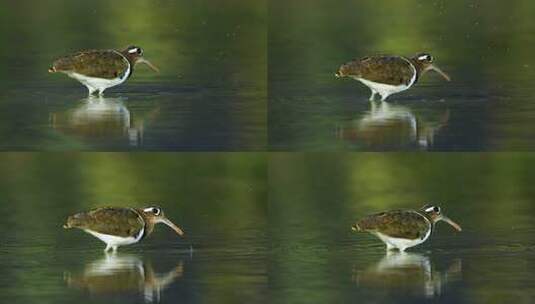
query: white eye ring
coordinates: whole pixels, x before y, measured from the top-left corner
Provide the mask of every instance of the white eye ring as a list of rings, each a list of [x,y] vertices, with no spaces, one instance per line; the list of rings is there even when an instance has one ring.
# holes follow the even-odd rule
[[[427,212],[434,212],[438,213],[440,212],[440,208],[436,206],[430,206],[432,207],[428,207],[428,208],[424,210]]]
[[[427,61],[431,61],[432,59],[432,57],[430,55],[426,54],[421,56],[420,57],[419,55],[418,60],[422,61],[426,60]]]
[[[142,211],[149,213],[148,212],[155,214],[153,215],[160,215],[161,213],[161,209],[160,209],[156,207],[148,207],[150,208],[146,208]]]
[[[128,49],[128,53],[132,54],[137,53],[138,53],[139,49],[140,48],[133,48],[129,50]]]

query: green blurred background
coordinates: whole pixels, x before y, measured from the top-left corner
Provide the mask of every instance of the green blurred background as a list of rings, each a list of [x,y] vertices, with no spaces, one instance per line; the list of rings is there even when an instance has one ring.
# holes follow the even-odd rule
[[[533,134],[535,108],[532,101],[535,92],[532,85],[535,73],[532,55],[535,50],[535,25],[531,13],[535,8],[535,3],[525,0],[499,1],[477,1],[405,0],[395,1],[351,0],[334,2],[326,0],[269,1],[268,59],[269,81],[269,142],[272,149],[286,151],[318,150],[325,151],[353,150],[366,151],[390,150],[489,151],[531,151],[535,146]],[[367,136],[347,140],[336,136],[339,125],[346,128],[364,118],[370,112],[369,89],[352,79],[336,79],[334,75],[340,65],[353,59],[378,54],[388,54],[410,56],[423,51],[431,53],[435,58],[435,63],[453,78],[449,83],[432,73],[425,75],[411,90],[388,97],[391,104],[404,106],[420,125],[443,123],[442,128],[433,135],[434,143],[421,148],[416,140],[410,143],[396,139],[388,143],[370,144]],[[376,138],[398,136],[391,130],[384,130],[382,134],[373,134]],[[450,114],[445,124],[439,119],[447,110]]]
[[[535,176],[532,168],[535,158],[531,153],[279,153],[269,156],[269,223],[272,255],[270,271],[271,288],[274,299],[281,303],[305,303],[308,298],[319,302],[352,302],[358,299],[368,303],[416,303],[431,300],[459,303],[482,303],[512,301],[524,302],[534,297],[532,266],[535,261],[535,248],[533,215],[535,191],[532,186]],[[443,212],[462,226],[463,232],[457,233],[447,224],[439,223],[433,235],[422,245],[409,249],[406,255],[385,256],[385,245],[370,234],[351,232],[351,225],[366,215],[393,209],[418,209],[426,203],[433,203],[440,206]]]
[[[0,289],[4,301],[34,303],[41,302],[60,303],[143,302],[144,287],[152,284],[149,274],[153,267],[157,273],[166,272],[181,264],[181,275],[162,292],[162,299],[195,302],[257,302],[265,298],[267,287],[267,164],[264,154],[114,153],[5,153],[0,155],[0,170],[4,173],[0,180],[0,227],[4,232],[0,240],[0,268],[3,272]],[[145,206],[154,204],[160,205],[168,217],[185,230],[186,237],[181,239],[164,225],[156,227],[155,231],[141,243],[119,248],[118,260],[106,259],[103,252],[104,243],[81,231],[61,229],[67,215],[102,206]],[[144,277],[120,276],[129,269],[122,258],[131,256],[134,262],[143,261]],[[78,284],[71,287],[71,279]],[[104,284],[110,288],[96,288]],[[99,286],[94,280],[102,282]]]
[[[96,150],[100,151],[133,150],[232,150],[263,150],[266,145],[266,104],[267,52],[266,3],[262,1],[229,0],[221,1],[173,1],[157,0],[81,1],[53,0],[44,2],[43,1],[5,1],[0,4],[0,17],[4,21],[0,28],[0,121],[0,150]],[[74,80],[59,74],[50,74],[46,71],[55,58],[86,49],[121,49],[133,44],[143,47],[146,58],[159,67],[162,73],[157,74],[142,65],[138,66],[130,79],[125,84],[106,90],[106,97],[115,98],[121,97],[131,120],[144,120],[144,139],[142,144],[132,146],[128,142],[128,135],[101,137],[83,137],[72,122],[76,117],[51,123],[53,114],[68,116],[73,110],[84,109],[87,89]],[[86,128],[98,128],[98,121]],[[98,114],[106,119],[110,112]]]

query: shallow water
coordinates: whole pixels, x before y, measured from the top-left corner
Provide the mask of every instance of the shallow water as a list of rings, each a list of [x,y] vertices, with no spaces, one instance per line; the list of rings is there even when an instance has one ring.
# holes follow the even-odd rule
[[[78,5],[65,0],[53,0],[46,3],[8,2],[0,4],[0,15],[10,27],[0,27],[2,36],[0,56],[0,150],[97,150],[102,151],[157,150],[226,151],[263,150],[266,146],[266,47],[265,4],[260,1],[252,3],[243,0],[219,2],[203,1],[191,5],[191,1],[121,1],[114,3],[100,0]],[[131,77],[124,84],[106,90],[101,108],[97,110],[86,108],[87,88],[65,75],[46,73],[55,58],[86,49],[121,49],[132,44],[142,47],[146,58],[161,69],[159,75],[142,64],[137,65]]]
[[[473,3],[465,1],[421,1],[417,0],[397,1],[344,1],[335,5],[325,0],[306,1],[275,1],[270,3],[268,42],[269,100],[269,145],[273,150],[354,151],[413,150],[450,151],[530,151],[535,147],[533,136],[535,107],[532,101],[535,92],[531,83],[535,76],[531,53],[535,50],[534,25],[528,12],[535,8],[533,4],[523,1]],[[353,59],[376,54],[412,55],[422,51],[431,52],[437,65],[451,76],[452,82],[447,82],[434,72],[427,73],[410,90],[390,96],[387,100],[395,113],[381,113],[389,119],[375,117],[370,128],[372,106],[369,102],[370,90],[353,79],[338,79],[333,76],[340,65]]]
[[[461,153],[415,154],[357,154],[335,153],[295,154],[283,153],[270,157],[269,174],[270,234],[273,254],[270,270],[271,296],[280,303],[307,303],[311,298],[316,302],[409,303],[432,302],[465,303],[510,302],[528,303],[535,299],[534,281],[531,266],[535,260],[533,189],[530,185],[535,176],[529,168],[535,159],[531,154],[465,154]],[[444,213],[462,226],[463,231],[459,233],[445,223],[438,223],[434,234],[422,245],[408,249],[405,254],[387,254],[383,243],[370,234],[351,232],[351,225],[363,216],[386,210],[420,208],[425,202],[438,204]]]
[[[267,270],[266,199],[265,160],[261,155],[229,154],[182,155],[165,153],[107,154],[8,153],[0,156],[0,167],[5,174],[0,177],[0,227],[5,232],[0,239],[0,268],[3,272],[0,288],[4,303],[177,303],[263,302],[267,295],[268,283]],[[137,244],[120,247],[116,255],[103,253],[104,243],[80,230],[65,230],[61,228],[68,215],[100,206],[143,206],[159,204],[168,217],[185,231],[185,238],[181,238],[164,225],[157,225],[153,233]]]

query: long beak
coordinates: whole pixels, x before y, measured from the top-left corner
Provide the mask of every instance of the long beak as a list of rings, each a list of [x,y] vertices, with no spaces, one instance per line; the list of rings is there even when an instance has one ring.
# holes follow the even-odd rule
[[[432,70],[436,72],[446,79],[447,81],[451,81],[451,78],[444,72],[436,66],[434,65],[430,65],[428,68],[428,70]]]
[[[136,63],[143,63],[150,67],[152,70],[159,73],[161,71],[149,61],[146,59],[142,57],[140,59],[139,57]]]
[[[184,232],[177,226],[168,219],[166,218],[162,218],[164,219],[160,219],[158,222],[166,224],[168,226],[174,230],[178,235],[182,237],[184,236]]]
[[[456,229],[456,230],[460,232],[461,231],[462,231],[461,227],[456,223],[447,217],[446,216],[442,216],[441,220],[446,222]]]

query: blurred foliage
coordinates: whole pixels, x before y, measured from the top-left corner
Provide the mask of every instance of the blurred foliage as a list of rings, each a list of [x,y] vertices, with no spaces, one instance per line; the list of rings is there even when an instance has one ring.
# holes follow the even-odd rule
[[[452,264],[454,259],[462,258],[464,282],[448,295],[460,294],[458,303],[477,298],[479,303],[485,303],[509,293],[510,288],[519,288],[517,298],[533,295],[533,289],[525,287],[524,278],[531,276],[531,269],[519,269],[516,265],[533,262],[531,251],[535,246],[532,235],[535,230],[533,222],[535,190],[532,186],[535,174],[531,168],[535,158],[531,153],[382,153],[277,153],[269,156],[269,225],[273,248],[272,270],[273,292],[284,302],[296,302],[306,296],[328,301],[343,302],[358,296],[369,294],[370,301],[396,292],[377,283],[375,289],[358,288],[349,281],[353,266],[359,269],[374,268],[373,263],[384,255],[384,245],[372,236],[351,232],[350,226],[365,215],[392,209],[418,209],[425,203],[433,203],[441,206],[444,213],[463,226],[463,233],[456,234],[448,225],[440,224],[432,237],[424,245],[414,248],[412,252],[429,253],[433,264]],[[499,270],[495,266],[497,256],[510,256],[514,263],[500,263]],[[399,295],[398,301],[409,302],[406,294]],[[480,273],[485,273],[486,281],[479,280]],[[502,280],[510,283],[502,286]]]
[[[447,83],[431,73],[421,78],[415,88],[395,96],[391,100],[418,107],[426,100],[425,107],[442,108],[433,112],[443,112],[445,107],[451,110],[450,127],[444,129],[442,137],[437,140],[438,150],[478,150],[523,151],[532,150],[535,144],[530,133],[535,126],[532,118],[535,112],[531,100],[535,92],[532,85],[535,73],[532,55],[535,51],[535,25],[531,13],[535,8],[534,2],[525,0],[501,1],[431,0],[403,0],[397,1],[351,0],[334,2],[326,0],[271,1],[269,5],[268,64],[270,88],[269,127],[270,146],[283,150],[296,149],[346,150],[350,149],[373,150],[365,147],[342,145],[331,137],[336,123],[358,118],[368,106],[369,89],[351,79],[337,80],[333,75],[341,64],[353,59],[376,54],[412,55],[424,51],[434,54],[436,64],[452,76],[452,83]]]
[[[155,233],[139,244],[121,248],[119,253],[137,252],[154,257],[156,263],[165,263],[174,268],[181,259],[187,259],[185,274],[189,279],[185,293],[198,293],[200,298],[239,302],[248,299],[252,301],[263,293],[267,285],[266,245],[267,205],[266,160],[263,154],[182,153],[5,153],[0,156],[0,170],[4,173],[0,178],[0,215],[3,219],[0,225],[5,232],[1,238],[0,261],[6,280],[0,282],[0,291],[6,296],[12,295],[27,302],[35,301],[36,297],[43,296],[50,300],[63,299],[68,294],[61,278],[61,272],[79,267],[80,263],[92,263],[95,258],[102,258],[103,244],[95,238],[80,231],[65,231],[61,227],[68,215],[100,206],[133,206],[160,205],[167,216],[184,229],[187,238],[181,240],[168,229],[157,227]],[[231,292],[237,285],[250,287],[240,292]],[[83,295],[74,293],[71,301]],[[189,253],[190,243],[194,251]],[[31,292],[23,286],[30,286]]]
[[[178,138],[173,143],[170,138],[155,147],[160,150],[177,149],[215,150],[262,149],[266,146],[267,50],[266,1],[227,0],[223,1],[154,0],[84,1],[50,0],[46,2],[23,0],[19,1],[3,1],[0,5],[0,17],[4,21],[0,28],[0,83],[4,89],[0,96],[0,107],[4,113],[0,127],[0,141],[4,150],[23,149],[53,150],[66,147],[77,149],[80,145],[45,128],[52,106],[60,107],[77,102],[87,92],[79,83],[62,75],[48,74],[47,69],[55,58],[85,49],[120,49],[133,44],[143,47],[146,58],[161,68],[158,75],[141,64],[126,84],[108,91],[108,95],[115,95],[119,92],[129,91],[129,96],[147,103],[159,103],[171,108],[164,111],[175,116],[158,117],[155,124],[165,125],[167,137]],[[213,142],[211,147],[202,146],[193,140]],[[192,139],[180,134],[185,129]],[[20,124],[26,125],[25,132],[21,131]],[[216,135],[215,129],[225,133]],[[130,148],[123,145],[123,151]]]

